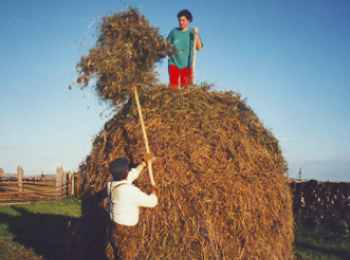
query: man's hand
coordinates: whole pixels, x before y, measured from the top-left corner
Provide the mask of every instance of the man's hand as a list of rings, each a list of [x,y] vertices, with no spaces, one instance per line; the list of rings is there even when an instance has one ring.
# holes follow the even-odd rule
[[[197,34],[199,33],[199,31],[198,27],[195,27],[194,29],[194,33]]]

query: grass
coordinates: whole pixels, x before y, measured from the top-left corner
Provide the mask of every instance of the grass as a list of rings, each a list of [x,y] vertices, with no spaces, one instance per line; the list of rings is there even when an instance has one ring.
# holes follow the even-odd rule
[[[37,256],[33,250],[34,249],[28,249],[18,243],[12,242],[11,239],[4,238],[0,238],[0,258],[4,260],[16,260],[20,259],[37,260],[43,260],[44,258],[40,256]]]
[[[298,259],[302,260],[306,259],[333,260],[346,260],[350,259],[350,235],[319,235],[310,233],[308,234],[296,234],[295,241],[295,245],[294,249],[298,256]]]
[[[37,260],[65,259],[70,260],[64,255],[70,250],[69,242],[74,236],[73,227],[81,216],[81,202],[74,198],[68,198],[63,200],[44,203],[36,203],[28,205],[8,206],[0,206],[0,259],[5,260],[16,260],[20,259]],[[347,228],[340,232],[335,233],[319,224],[311,229],[303,227],[297,219],[298,228],[295,231],[295,242],[294,249],[297,260],[341,260],[350,259],[350,238],[349,229]]]
[[[0,259],[6,260],[15,259],[49,259],[65,259],[64,254],[68,252],[69,248],[69,241],[74,235],[71,227],[81,216],[81,205],[80,201],[73,198],[69,198],[63,200],[44,203],[36,203],[28,205],[24,205],[0,206]]]
[[[299,214],[296,218],[295,241],[294,250],[297,254],[299,260],[309,259],[334,260],[350,259],[350,241],[349,228],[345,220],[336,221],[331,224],[324,221],[324,223],[319,222],[306,224],[301,222],[301,215]]]

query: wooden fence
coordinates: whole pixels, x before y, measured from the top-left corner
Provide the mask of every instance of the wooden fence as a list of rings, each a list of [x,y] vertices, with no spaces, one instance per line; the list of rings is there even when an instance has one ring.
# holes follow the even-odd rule
[[[76,177],[74,173],[70,172],[64,172],[62,167],[58,167],[57,170],[56,175],[43,175],[26,178],[24,176],[22,167],[18,166],[16,176],[8,174],[6,178],[5,173],[0,174],[0,205],[5,205],[23,203],[27,203],[35,201],[55,200],[59,200],[69,196],[75,196],[75,189]]]

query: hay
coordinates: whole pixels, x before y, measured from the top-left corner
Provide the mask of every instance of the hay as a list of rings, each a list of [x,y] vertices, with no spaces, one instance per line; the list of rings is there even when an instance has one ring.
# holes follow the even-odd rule
[[[96,239],[105,241],[110,256],[114,251],[126,248],[121,254],[139,259],[292,259],[293,223],[291,194],[285,176],[286,166],[276,139],[261,123],[252,110],[233,92],[222,92],[210,91],[209,86],[189,87],[176,93],[164,86],[143,89],[141,101],[151,150],[157,155],[158,159],[154,165],[155,180],[160,189],[160,201],[155,209],[142,209],[139,222],[132,237],[124,237],[122,244],[116,244],[117,231],[104,223],[104,236]],[[92,153],[81,168],[84,177],[82,185],[83,195],[83,214],[89,222],[85,227],[92,236],[98,232],[101,222],[108,222],[107,206],[103,210],[100,203],[107,183],[111,178],[108,169],[109,163],[117,157],[126,156],[133,164],[139,162],[145,151],[136,105],[130,100],[123,109],[105,125],[104,130],[96,137]],[[145,172],[137,181],[137,185],[143,190],[150,190],[151,184]],[[137,251],[131,252],[126,249],[128,245],[136,246]],[[94,248],[92,243],[87,248]]]
[[[138,13],[136,9],[130,8],[126,12],[122,12],[111,15],[105,17],[100,27],[100,32],[96,46],[91,49],[89,54],[82,57],[80,62],[77,65],[79,76],[77,80],[81,87],[87,87],[91,79],[96,79],[97,83],[95,85],[98,96],[103,100],[111,100],[115,106],[122,105],[128,98],[134,86],[140,88],[153,84],[157,81],[155,69],[155,63],[173,52],[166,40],[158,33],[159,29],[151,26],[146,18]]]
[[[82,218],[76,232],[75,259],[192,259],[292,259],[293,225],[291,192],[284,175],[287,168],[276,139],[261,123],[255,114],[236,93],[211,91],[210,86],[191,86],[175,92],[165,86],[155,84],[154,63],[171,51],[163,38],[158,35],[158,30],[151,27],[146,19],[133,9],[104,18],[98,43],[78,65],[80,72],[78,81],[84,88],[92,78],[97,78],[95,86],[101,100],[111,100],[119,111],[106,125],[93,142],[92,152],[80,168],[83,177],[78,189],[82,191]],[[139,163],[145,151],[138,112],[131,91],[134,86],[138,88],[150,149],[159,157],[153,166],[155,180],[160,190],[159,204],[153,209],[141,209],[139,223],[131,230],[111,223],[105,198],[105,188],[111,177],[108,170],[110,162],[117,157],[126,156],[133,165]],[[150,191],[152,185],[145,172],[135,183],[142,189]]]

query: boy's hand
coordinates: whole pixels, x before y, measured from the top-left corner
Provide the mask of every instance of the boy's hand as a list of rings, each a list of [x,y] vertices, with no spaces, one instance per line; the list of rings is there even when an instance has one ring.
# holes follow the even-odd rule
[[[157,197],[157,192],[154,188],[151,193],[152,194],[156,195]]]
[[[198,27],[195,27],[194,29],[194,33],[197,34],[199,33],[199,31]]]
[[[151,152],[150,153],[146,153],[143,158],[143,162],[144,161],[148,164],[149,162],[153,163],[154,162],[156,158],[154,154]]]
[[[158,196],[158,194],[159,188],[157,186],[153,186],[152,192],[151,193],[157,196]]]

